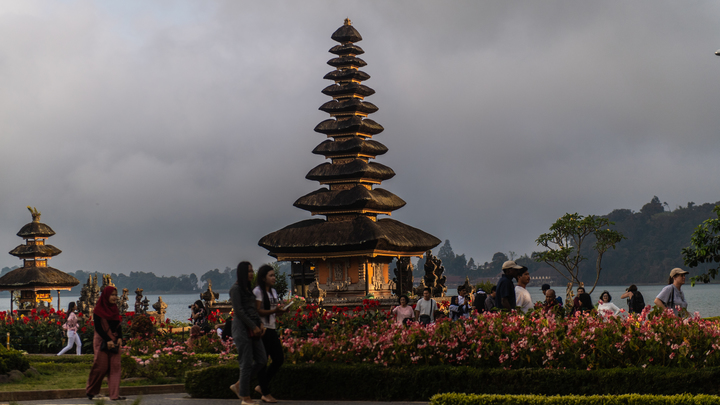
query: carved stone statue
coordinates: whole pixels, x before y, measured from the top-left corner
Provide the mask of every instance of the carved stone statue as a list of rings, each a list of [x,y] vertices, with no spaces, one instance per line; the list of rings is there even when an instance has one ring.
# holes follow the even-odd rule
[[[122,315],[124,315],[127,311],[129,305],[128,304],[128,290],[127,288],[123,288],[121,297],[119,297],[118,302],[118,307],[121,314]]]
[[[106,286],[114,286],[114,284],[110,275],[106,274],[103,274],[102,277],[102,284],[100,288],[100,291],[104,290]]]
[[[158,296],[158,301],[154,304],[152,306],[157,312],[158,316],[156,321],[161,323],[165,321],[165,316],[168,305],[163,301],[161,296]]]
[[[134,304],[135,314],[137,315],[144,314],[142,301],[143,295],[142,296],[143,289],[139,288],[137,288],[135,292],[136,296],[135,305]]]
[[[412,273],[413,267],[409,257],[402,257],[397,260],[395,269],[394,270],[395,277],[392,279],[395,284],[393,292],[398,296],[412,292],[413,286],[413,277]]]
[[[150,306],[150,302],[148,298],[146,297],[145,296],[141,304],[142,306],[142,314],[147,314],[148,310],[148,309]]]
[[[319,303],[323,301],[327,294],[325,290],[321,289],[317,279],[310,284],[308,291],[309,298],[311,298],[313,302]]]
[[[444,297],[447,290],[446,284],[446,278],[443,274],[445,270],[441,260],[435,256],[431,254],[431,250],[426,253],[427,258],[424,266],[425,274],[419,287],[414,290],[417,295],[422,295],[423,288],[430,288],[432,292],[432,297]]]
[[[81,291],[81,295],[77,303],[78,308],[80,312],[89,317],[91,314],[96,304],[99,297],[99,289],[97,285],[97,275],[89,275],[87,283],[83,285]]]
[[[212,291],[212,282],[209,278],[208,281],[208,288],[204,293],[200,294],[200,298],[205,301],[205,306],[208,307],[212,307],[217,299],[219,298],[219,293]]]

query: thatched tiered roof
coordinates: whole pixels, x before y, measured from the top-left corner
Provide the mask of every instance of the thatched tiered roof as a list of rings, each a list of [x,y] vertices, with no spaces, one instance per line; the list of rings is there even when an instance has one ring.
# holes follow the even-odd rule
[[[405,201],[387,190],[373,187],[396,175],[390,167],[369,161],[387,152],[387,146],[370,138],[383,132],[384,128],[376,122],[365,117],[377,111],[378,107],[363,99],[374,94],[374,90],[363,84],[371,76],[359,70],[367,63],[356,56],[365,52],[355,43],[363,38],[348,20],[330,37],[340,43],[329,50],[337,56],[327,62],[336,69],[323,77],[335,82],[321,91],[334,99],[323,104],[319,109],[330,114],[332,118],[321,122],[314,130],[331,138],[318,145],[312,152],[326,157],[332,163],[323,163],[310,170],[305,178],[329,185],[299,198],[294,205],[315,215],[325,215],[327,219],[315,219],[298,222],[263,237],[258,243],[280,260],[297,260],[316,257],[365,256],[420,256],[440,243],[439,239],[418,229],[390,219],[377,219],[377,215],[387,215],[405,205]]]
[[[40,212],[33,208],[28,207],[33,217],[33,221],[23,226],[17,235],[26,240],[26,244],[18,246],[8,253],[21,259],[24,263],[23,267],[13,270],[0,278],[0,291],[11,290],[67,290],[79,284],[79,280],[57,269],[47,266],[47,260],[60,254],[61,250],[51,245],[45,244],[45,239],[56,234],[49,226],[40,222]]]
[[[0,278],[0,291],[13,290],[54,290],[63,289],[68,290],[80,283],[78,279],[57,269],[50,267],[24,267],[13,270]]]

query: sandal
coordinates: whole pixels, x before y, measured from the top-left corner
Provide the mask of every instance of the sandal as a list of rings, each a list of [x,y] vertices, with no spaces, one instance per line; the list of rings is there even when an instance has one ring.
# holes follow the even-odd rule
[[[236,394],[238,398],[242,400],[243,399],[240,395],[238,390],[238,386],[239,382],[236,382],[236,383],[232,385],[229,387],[232,392]],[[244,400],[243,402],[245,402]]]

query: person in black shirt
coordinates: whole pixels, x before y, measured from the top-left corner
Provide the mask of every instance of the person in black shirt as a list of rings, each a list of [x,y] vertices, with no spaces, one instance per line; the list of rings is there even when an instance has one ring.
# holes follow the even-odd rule
[[[512,310],[516,308],[516,303],[515,288],[512,279],[516,279],[528,269],[523,266],[517,265],[514,261],[510,260],[503,263],[502,270],[504,273],[497,284],[497,294],[496,301],[498,308],[503,309]]]

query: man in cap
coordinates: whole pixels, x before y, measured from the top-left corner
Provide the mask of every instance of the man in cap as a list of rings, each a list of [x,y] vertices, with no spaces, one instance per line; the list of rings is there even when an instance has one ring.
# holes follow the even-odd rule
[[[525,272],[528,268],[516,264],[515,261],[510,260],[503,263],[502,268],[503,274],[497,284],[496,292],[497,292],[496,300],[498,308],[511,310],[516,308],[516,302],[515,287],[512,280],[513,278],[517,278]]]
[[[543,284],[541,287],[541,291],[543,292],[543,296],[547,296],[547,291],[552,288],[551,287],[549,284]],[[561,297],[555,297],[556,300],[561,307],[563,306],[563,301]]]

